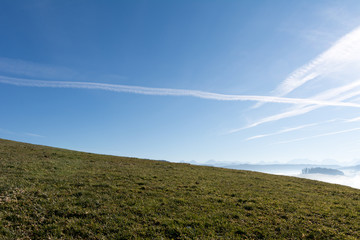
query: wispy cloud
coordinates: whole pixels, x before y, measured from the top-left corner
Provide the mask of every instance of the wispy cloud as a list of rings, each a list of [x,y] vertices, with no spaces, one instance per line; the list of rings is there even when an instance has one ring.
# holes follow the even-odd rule
[[[315,126],[321,124],[319,123],[313,123],[311,124],[307,124],[295,127],[287,128],[273,133],[267,134],[258,135],[247,138],[246,141],[257,139],[261,138],[266,137],[277,135],[279,135],[285,133],[294,131],[302,129],[309,127]]]
[[[352,67],[359,70],[360,52],[360,27],[358,27],[334,43],[330,48],[313,59],[304,65],[298,68],[294,71],[273,90],[274,96],[284,96],[292,92],[310,81],[318,78],[322,78],[331,74],[335,74],[337,72],[341,72],[344,68],[348,68],[353,65],[356,65]],[[263,103],[257,103],[254,108],[260,107]]]
[[[360,89],[357,88],[360,87],[360,80],[358,80],[353,82],[346,85],[328,90],[314,96],[310,99],[315,99],[327,101],[335,101],[335,102],[347,100],[360,95]],[[301,105],[294,108],[281,113],[272,115],[261,119],[248,125],[244,127],[231,130],[229,133],[234,133],[245,129],[252,128],[258,126],[262,124],[276,121],[305,114],[320,108],[323,106],[317,105]]]
[[[37,134],[25,132],[22,133],[10,131],[5,129],[0,128],[0,132],[1,132],[5,134],[24,137],[30,137],[43,138],[46,137],[38,134]]]
[[[244,127],[230,130],[229,133],[235,133],[245,129],[252,128],[258,126],[262,124],[280,120],[283,119],[296,116],[307,113],[318,108],[318,106],[316,106],[312,105],[314,106],[302,107],[301,107],[288,111],[278,114],[273,115],[268,117],[263,118]]]
[[[175,96],[189,96],[206,99],[225,101],[253,101],[262,102],[283,103],[309,105],[307,104],[326,106],[334,106],[353,107],[360,108],[360,104],[358,104],[347,102],[327,101],[315,99],[290,98],[270,96],[246,95],[232,95],[192,90],[180,89],[158,88],[122,85],[100,83],[88,82],[73,82],[51,81],[33,80],[0,76],[0,83],[21,86],[35,87],[52,88],[68,88],[91,89],[104,90],[108,91],[123,92],[139,94],[152,95]]]
[[[335,135],[345,133],[357,131],[360,131],[360,127],[356,127],[358,128],[354,128],[338,131],[330,132],[322,134],[310,136],[308,137],[299,138],[285,141],[281,141],[273,144],[281,144],[294,142],[306,140],[316,138],[327,136]]]
[[[4,74],[12,74],[18,76],[34,77],[41,78],[48,78],[52,79],[63,78],[71,79],[79,76],[76,72],[68,68],[48,65],[36,63],[15,59],[0,57],[0,72]]]
[[[358,54],[360,49],[360,26],[354,30],[343,37],[339,40],[331,47],[326,51],[308,63],[297,69],[286,78],[274,91],[277,96],[283,96],[293,91],[309,81],[314,79],[319,76],[327,75],[337,70],[348,63],[358,61],[360,57]]]
[[[299,126],[286,128],[282,130],[275,132],[267,134],[262,134],[253,136],[246,139],[245,140],[247,141],[261,138],[266,137],[283,134],[284,133],[295,131],[310,127],[325,124],[336,122],[340,122],[344,123],[351,122],[356,122],[360,121],[360,117],[356,117],[358,118],[344,119],[338,118],[320,122],[302,125]],[[332,135],[334,134],[329,134]]]
[[[360,117],[358,117],[354,118],[345,120],[347,122],[356,122],[360,121]]]
[[[43,138],[46,137],[38,134],[30,133],[23,133],[26,135],[32,137]]]

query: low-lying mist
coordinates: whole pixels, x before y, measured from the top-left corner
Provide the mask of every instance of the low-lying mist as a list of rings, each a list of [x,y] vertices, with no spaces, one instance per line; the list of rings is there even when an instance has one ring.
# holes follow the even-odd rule
[[[310,179],[314,180],[343,185],[355,188],[360,189],[360,165],[349,167],[344,167],[336,165],[322,165],[300,164],[241,164],[232,165],[221,166],[219,167],[223,167],[233,169],[254,171],[272,174],[290,176]],[[302,174],[302,169],[307,168],[313,168],[316,167],[332,169],[337,169],[344,173],[344,175],[313,174]]]
[[[360,171],[343,171],[345,175],[340,175],[334,176],[322,174],[300,174],[296,176],[299,177],[315,180],[331,183],[344,185],[359,189],[360,189]]]

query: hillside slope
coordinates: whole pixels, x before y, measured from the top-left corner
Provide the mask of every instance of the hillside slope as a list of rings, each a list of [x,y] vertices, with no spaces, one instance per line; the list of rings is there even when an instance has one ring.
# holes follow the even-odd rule
[[[301,238],[318,239],[360,239],[360,191],[352,188],[303,179],[243,171],[120,157],[91,154],[9,141],[0,139],[0,239],[7,239],[189,239],[297,239]]]

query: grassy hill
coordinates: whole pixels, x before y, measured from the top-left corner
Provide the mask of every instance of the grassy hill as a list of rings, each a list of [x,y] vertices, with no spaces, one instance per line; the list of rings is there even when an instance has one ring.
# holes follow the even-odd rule
[[[360,239],[360,191],[352,188],[303,179],[244,171],[172,163],[139,159],[91,154],[9,141],[0,139],[0,239],[188,239],[334,239]]]

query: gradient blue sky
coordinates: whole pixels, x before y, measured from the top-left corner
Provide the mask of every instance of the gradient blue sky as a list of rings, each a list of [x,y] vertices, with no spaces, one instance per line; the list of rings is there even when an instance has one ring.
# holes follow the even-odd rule
[[[266,1],[106,1],[74,0],[49,1],[0,1],[0,138],[15,140],[91,152],[174,161],[195,161],[202,163],[212,160],[226,162],[250,163],[269,162],[296,162],[298,158],[308,162],[340,163],[349,164],[360,159],[360,4],[358,0],[327,1],[290,1],[286,0]]]

